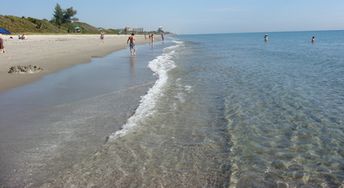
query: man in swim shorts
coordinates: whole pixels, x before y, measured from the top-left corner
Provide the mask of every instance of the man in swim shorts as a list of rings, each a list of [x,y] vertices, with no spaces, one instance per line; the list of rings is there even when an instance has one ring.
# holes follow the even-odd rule
[[[135,40],[134,35],[136,34],[132,33],[131,36],[128,37],[127,44],[129,44],[130,51],[131,55],[135,55],[136,53],[135,44]]]

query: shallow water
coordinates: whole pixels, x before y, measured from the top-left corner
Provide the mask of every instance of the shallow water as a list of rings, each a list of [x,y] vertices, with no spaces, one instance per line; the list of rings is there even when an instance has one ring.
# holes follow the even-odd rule
[[[126,125],[129,125],[125,131],[113,136],[105,146],[91,158],[85,160],[63,176],[45,185],[69,186],[76,185],[80,187],[94,185],[106,187],[157,187],[308,187],[343,187],[344,175],[344,124],[342,115],[344,111],[344,54],[344,34],[341,30],[336,32],[316,32],[272,33],[268,44],[262,41],[264,34],[193,35],[179,37],[176,46],[166,49],[162,56],[167,58],[157,58],[160,68],[157,72],[160,80],[168,79],[162,85],[156,84],[151,90],[154,94],[148,100],[154,105],[148,106],[148,112],[139,110]],[[313,34],[317,36],[317,43],[311,44],[309,40]],[[165,68],[164,63],[174,64],[173,68]],[[142,101],[144,107],[148,101]],[[166,70],[167,74],[158,71]]]

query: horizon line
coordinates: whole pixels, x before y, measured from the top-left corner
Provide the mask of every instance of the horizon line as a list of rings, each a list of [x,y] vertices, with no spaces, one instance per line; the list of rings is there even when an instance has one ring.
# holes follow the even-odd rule
[[[234,32],[223,32],[205,33],[183,33],[177,34],[179,33],[175,33],[173,34],[182,35],[202,35],[221,34],[245,34],[262,33],[280,33],[297,32],[318,32],[335,31],[344,31],[344,29],[317,29],[315,30],[295,30],[277,31],[252,31]]]

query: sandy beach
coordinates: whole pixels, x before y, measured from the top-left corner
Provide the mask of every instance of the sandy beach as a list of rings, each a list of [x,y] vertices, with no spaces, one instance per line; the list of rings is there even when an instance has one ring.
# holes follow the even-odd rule
[[[25,40],[18,40],[18,36],[13,36],[13,39],[9,39],[10,36],[4,36],[3,35],[6,53],[0,55],[0,91],[2,91],[28,83],[38,79],[45,75],[77,64],[90,62],[92,57],[96,57],[103,56],[117,50],[122,49],[127,47],[126,42],[128,36],[124,35],[105,35],[105,40],[100,40],[100,35],[28,35]],[[11,66],[16,66],[19,65],[35,65],[43,68],[43,71],[33,74],[9,74],[8,71]],[[135,40],[138,44],[146,42],[144,38],[145,37],[137,35]]]

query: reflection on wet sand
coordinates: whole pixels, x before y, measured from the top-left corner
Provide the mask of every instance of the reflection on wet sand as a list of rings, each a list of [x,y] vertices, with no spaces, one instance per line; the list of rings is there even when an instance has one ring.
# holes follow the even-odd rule
[[[130,71],[131,77],[132,79],[136,77],[136,69],[135,71],[136,67],[135,69],[136,65],[136,60],[137,62],[136,57],[137,56],[130,56]]]

